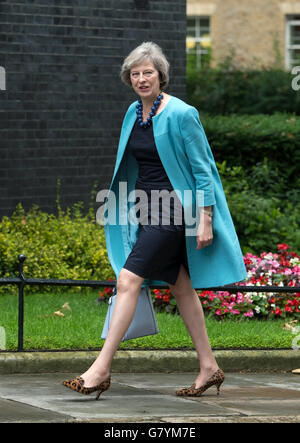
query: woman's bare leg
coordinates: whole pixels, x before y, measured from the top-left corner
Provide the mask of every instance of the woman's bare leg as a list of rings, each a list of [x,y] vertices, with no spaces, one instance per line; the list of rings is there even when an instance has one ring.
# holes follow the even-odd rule
[[[218,365],[213,354],[207,333],[202,306],[196,291],[192,288],[190,278],[186,270],[183,265],[181,265],[179,274],[175,285],[169,284],[169,287],[176,300],[179,311],[190,334],[198,356],[200,364],[200,372],[195,381],[197,388],[204,384],[211,375],[218,369]]]
[[[117,297],[113,313],[109,330],[105,341],[100,353],[95,361],[87,371],[80,376],[84,379],[84,386],[87,387],[94,386],[105,380],[109,375],[112,361],[121,341],[127,330],[134,316],[138,298],[144,278],[140,277],[128,270],[123,268],[120,272],[117,282]]]

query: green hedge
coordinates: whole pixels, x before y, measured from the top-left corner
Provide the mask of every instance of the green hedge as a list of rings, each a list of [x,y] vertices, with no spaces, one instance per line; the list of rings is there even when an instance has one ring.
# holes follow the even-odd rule
[[[11,217],[3,217],[0,226],[0,277],[7,277],[18,275],[18,254],[26,254],[26,259],[24,266],[24,275],[30,278],[36,278],[106,280],[115,276],[110,265],[107,254],[103,227],[96,223],[95,216],[91,211],[87,214],[83,214],[83,204],[79,202],[64,212],[60,210],[58,216],[44,212],[34,205],[27,213],[20,203]],[[37,292],[41,290],[38,286],[27,287],[26,292]],[[7,287],[0,286],[0,292],[7,292]],[[44,290],[52,290],[49,286]],[[56,291],[61,290],[57,286]]]
[[[275,112],[285,112],[294,113],[300,116],[300,91],[295,91],[292,87],[292,81],[296,77],[289,72],[280,69],[272,68],[263,70],[243,71],[237,69],[231,66],[229,62],[215,69],[206,68],[197,70],[198,69],[188,68],[186,77],[187,89],[187,101],[201,111],[211,114],[230,114],[234,113],[245,114],[272,114]]]
[[[245,115],[221,116],[210,116],[207,114],[200,113],[200,117],[202,122],[216,161],[221,162],[225,159],[229,166],[240,165],[247,169],[262,161],[267,156],[271,168],[278,169],[279,180],[284,179],[289,186],[299,187],[300,151],[300,117],[294,115],[282,114],[278,113],[272,116],[262,115],[249,116]]]
[[[281,178],[278,168],[274,169],[265,157],[263,161],[247,169],[237,166],[229,167],[225,161],[217,164],[229,207],[244,254],[248,252],[259,254],[264,251],[276,251],[278,243],[288,243],[295,252],[300,253],[300,187],[294,188],[288,186],[288,182]]]

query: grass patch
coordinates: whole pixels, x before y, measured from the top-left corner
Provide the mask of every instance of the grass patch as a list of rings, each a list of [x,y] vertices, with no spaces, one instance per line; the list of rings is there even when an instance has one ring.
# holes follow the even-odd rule
[[[95,303],[99,292],[90,290],[76,293],[67,290],[63,293],[31,294],[25,296],[24,309],[24,350],[51,349],[78,349],[101,348],[105,341],[100,338],[108,305]],[[216,349],[245,348],[290,348],[294,335],[289,331],[282,329],[285,320],[268,320],[246,319],[240,322],[233,320],[219,321],[213,318],[206,318],[206,324],[211,346]],[[120,349],[149,349],[154,348],[193,349],[193,344],[181,317],[163,313],[156,313],[160,334],[127,341],[120,344]],[[16,295],[7,294],[0,296],[0,326],[5,327],[6,337],[6,350],[17,350],[18,299]],[[54,312],[61,312],[65,316],[61,316]],[[69,305],[71,310],[66,309]]]

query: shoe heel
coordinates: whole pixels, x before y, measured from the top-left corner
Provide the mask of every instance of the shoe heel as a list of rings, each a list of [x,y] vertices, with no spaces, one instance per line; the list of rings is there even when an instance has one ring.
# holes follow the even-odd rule
[[[100,395],[102,394],[103,390],[99,390],[98,392],[97,390],[97,394],[95,400],[99,400]]]
[[[110,378],[106,381],[101,383],[98,390],[97,389],[97,394],[95,399],[98,400],[101,394],[108,389],[109,389],[110,385],[111,378],[110,380]]]
[[[220,388],[223,382],[223,380],[218,383],[216,383],[217,393],[217,395],[220,395]]]

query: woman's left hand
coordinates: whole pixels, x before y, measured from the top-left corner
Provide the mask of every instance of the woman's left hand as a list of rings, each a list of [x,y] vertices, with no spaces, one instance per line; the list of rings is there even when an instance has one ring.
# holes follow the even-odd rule
[[[202,212],[199,225],[197,231],[197,246],[196,248],[197,250],[205,247],[211,244],[213,240],[212,223],[212,218],[208,215]]]

